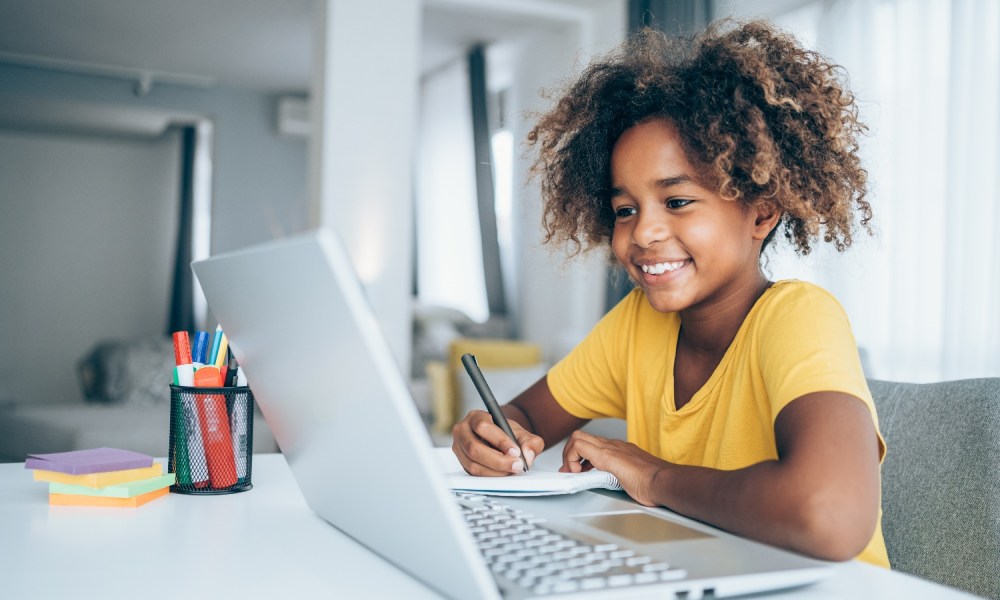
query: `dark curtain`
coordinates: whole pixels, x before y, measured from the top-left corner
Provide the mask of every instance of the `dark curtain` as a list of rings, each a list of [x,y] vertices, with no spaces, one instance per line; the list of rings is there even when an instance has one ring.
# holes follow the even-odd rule
[[[643,27],[652,27],[670,35],[690,35],[704,28],[712,20],[711,0],[629,0],[628,7],[629,32],[633,32]],[[609,269],[609,275],[605,301],[606,310],[610,310],[631,290],[633,286],[623,268],[615,262]]]
[[[710,0],[630,0],[628,9],[629,31],[635,31],[645,26],[653,27],[671,35],[688,35],[696,32],[706,26],[712,18]]]
[[[195,152],[197,139],[195,126],[188,126],[181,129],[181,152],[180,169],[181,173],[178,230],[172,288],[166,334],[178,331],[194,331],[195,327],[193,292],[194,281],[190,265],[192,258],[194,171]]]
[[[482,240],[482,252],[488,305],[490,317],[503,317],[507,313],[501,266],[495,207],[493,161],[491,143],[491,130],[488,109],[489,100],[488,96],[485,48],[481,46],[475,46],[468,55],[471,107],[474,141],[474,154],[479,217]]]

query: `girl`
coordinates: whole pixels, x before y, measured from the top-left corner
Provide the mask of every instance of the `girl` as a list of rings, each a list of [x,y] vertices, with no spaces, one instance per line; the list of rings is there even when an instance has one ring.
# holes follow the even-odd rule
[[[521,472],[544,449],[567,437],[561,470],[598,468],[615,474],[628,494],[640,504],[662,506],[737,534],[827,560],[859,559],[889,566],[880,525],[880,462],[886,451],[848,320],[838,302],[822,288],[795,280],[770,282],[760,268],[761,255],[778,230],[803,255],[818,237],[842,250],[851,244],[856,212],[866,230],[871,216],[856,140],[863,131],[852,94],[837,80],[836,67],[762,21],[734,27],[716,25],[689,42],[672,41],[649,29],[634,36],[618,52],[590,65],[528,136],[540,151],[534,168],[541,179],[547,240],[570,241],[587,248],[607,244],[636,286],[576,348],[539,381],[504,407],[524,456],[483,411],[473,411],[455,426],[453,449],[469,474],[495,476]],[[579,430],[588,420],[605,417],[625,418],[629,442],[602,438]]]

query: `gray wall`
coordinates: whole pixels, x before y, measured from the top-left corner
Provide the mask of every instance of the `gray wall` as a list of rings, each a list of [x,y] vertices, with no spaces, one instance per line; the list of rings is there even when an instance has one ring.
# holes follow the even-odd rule
[[[154,138],[100,137],[0,130],[0,253],[0,396],[18,401],[74,400],[78,396],[73,364],[95,341],[103,336],[156,334],[162,330],[168,303],[176,219],[179,137],[175,130]]]
[[[99,329],[105,336],[127,339],[162,331],[167,317],[163,265],[170,265],[175,234],[178,146],[176,132],[153,138],[138,138],[0,129],[0,237],[0,401],[39,403],[78,401],[73,362],[90,346],[86,338]],[[223,252],[304,230],[307,220],[307,143],[278,136],[274,123],[275,95],[233,88],[196,89],[156,84],[149,95],[137,99],[131,82],[0,64],[0,95],[32,100],[170,111],[209,119],[214,123],[212,253]],[[117,227],[113,252],[97,241]],[[24,294],[46,297],[45,302],[31,302]],[[61,255],[67,268],[52,272]],[[15,294],[18,283],[25,283],[24,293]],[[93,265],[93,271],[83,273],[81,265]],[[114,263],[113,255],[132,257]],[[133,196],[135,206],[121,205]],[[89,324],[71,330],[73,322]],[[26,370],[24,364],[45,365]],[[118,171],[106,172],[118,161]]]

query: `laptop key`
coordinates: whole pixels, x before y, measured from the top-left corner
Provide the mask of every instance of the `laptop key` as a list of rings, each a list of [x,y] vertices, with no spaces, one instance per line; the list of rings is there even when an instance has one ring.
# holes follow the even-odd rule
[[[582,568],[584,572],[589,575],[596,575],[601,574],[609,570],[611,567],[606,564],[600,564],[588,565]]]
[[[671,570],[663,571],[659,573],[659,581],[674,581],[682,579],[686,577],[687,575],[686,571],[682,569],[675,569]]]
[[[580,586],[581,590],[592,590],[601,589],[607,587],[607,582],[605,578],[601,577],[588,577],[580,580]]]
[[[631,585],[634,581],[634,576],[630,574],[620,574],[616,575],[608,576],[608,585],[611,587],[619,587]]]
[[[553,592],[558,593],[566,593],[576,591],[579,589],[580,585],[577,581],[570,580],[568,581],[561,581],[553,585]]]
[[[635,582],[638,584],[643,584],[654,583],[659,581],[659,577],[657,573],[649,572],[642,572],[634,575]]]

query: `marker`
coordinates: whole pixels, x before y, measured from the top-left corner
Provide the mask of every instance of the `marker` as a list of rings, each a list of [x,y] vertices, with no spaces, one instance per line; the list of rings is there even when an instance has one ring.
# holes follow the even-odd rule
[[[507,419],[491,391],[478,365],[474,355],[466,353],[462,356],[461,360],[483,401],[494,422],[515,444],[519,449],[524,467],[524,472],[528,472],[528,464],[523,451],[520,447]]]
[[[187,331],[180,331],[172,333],[175,361],[175,365],[186,365],[192,363],[192,357],[189,337]]]
[[[204,331],[198,331],[195,336],[195,341],[192,350],[192,358],[194,363],[199,363],[203,365],[207,364],[208,354],[209,349],[208,345],[209,339],[209,334]]]
[[[226,361],[228,349],[228,340],[226,335],[220,330],[221,340],[218,347],[215,359],[212,363],[221,370],[226,365]]]
[[[194,387],[222,387],[223,383],[221,371],[213,365],[207,365],[196,369],[194,375]]]
[[[182,365],[177,365],[173,371],[173,385],[189,387],[194,386],[194,382],[195,364],[184,364]]]
[[[225,400],[222,394],[198,394],[195,398],[198,420],[201,426],[202,438],[211,486],[217,489],[227,488],[235,484],[238,478],[233,451],[233,446]],[[222,383],[220,370],[213,366],[207,366],[195,372],[195,386],[200,387],[220,387]]]
[[[190,426],[186,423],[185,408],[182,400],[178,408],[178,421],[175,425],[175,433],[174,445],[175,451],[175,473],[179,484],[191,486],[195,483],[191,478],[190,459],[193,452],[203,452],[200,433],[197,429],[191,431]],[[189,336],[185,330],[172,333],[176,367],[173,370],[173,384],[180,386],[192,386],[194,373]]]
[[[225,336],[222,330],[221,325],[217,325],[214,336],[210,354],[208,360],[204,361],[204,365],[215,365],[219,352],[222,340]]]
[[[224,383],[224,387],[233,387],[236,383],[238,372],[237,374],[238,365],[234,356],[230,350],[229,352],[227,370],[226,379]]]

